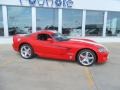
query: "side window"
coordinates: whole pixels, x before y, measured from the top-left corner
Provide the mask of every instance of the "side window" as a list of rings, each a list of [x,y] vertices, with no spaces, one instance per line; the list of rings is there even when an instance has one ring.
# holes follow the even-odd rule
[[[37,36],[38,40],[46,41],[48,38],[52,38],[47,34],[40,34]]]

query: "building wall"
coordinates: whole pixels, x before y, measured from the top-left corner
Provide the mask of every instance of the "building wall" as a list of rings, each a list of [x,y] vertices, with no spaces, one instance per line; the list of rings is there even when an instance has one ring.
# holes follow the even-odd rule
[[[86,9],[90,10],[88,9],[93,10],[104,10],[107,11],[105,10],[110,11],[120,11],[120,7],[119,4],[120,6],[120,1],[118,0],[73,0],[74,3],[72,8],[77,9]],[[20,0],[0,0],[0,4],[3,5],[17,5],[21,6],[20,1]],[[28,0],[21,0],[22,1],[24,6],[29,6],[29,4]],[[36,6],[38,6],[38,4],[36,1]],[[39,1],[41,0],[37,0]],[[49,1],[51,0],[47,0]],[[54,1],[56,0],[52,0]]]
[[[75,5],[74,3],[75,7],[74,5],[75,8],[83,9],[94,10],[98,10],[111,11],[120,11],[120,0],[75,0]]]

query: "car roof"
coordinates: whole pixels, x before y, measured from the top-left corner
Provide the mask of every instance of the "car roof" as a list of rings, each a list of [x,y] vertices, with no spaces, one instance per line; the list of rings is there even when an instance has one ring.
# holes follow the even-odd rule
[[[55,30],[42,30],[35,32],[38,34],[42,33],[49,34],[53,34],[58,32]]]

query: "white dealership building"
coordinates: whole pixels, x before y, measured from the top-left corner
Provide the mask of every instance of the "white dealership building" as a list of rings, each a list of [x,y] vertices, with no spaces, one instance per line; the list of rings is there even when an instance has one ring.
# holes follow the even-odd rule
[[[51,30],[56,30],[61,33],[67,36],[72,37],[83,38],[87,38],[95,40],[99,42],[120,42],[120,0],[0,0],[0,43],[11,43],[12,41],[12,36],[16,34],[23,34],[35,32],[43,29],[46,30],[50,29]]]

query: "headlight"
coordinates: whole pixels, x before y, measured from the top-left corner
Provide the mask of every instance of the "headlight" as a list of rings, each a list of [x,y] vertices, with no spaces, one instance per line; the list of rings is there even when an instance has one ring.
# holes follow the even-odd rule
[[[105,52],[107,50],[103,47],[101,47],[97,50],[99,50],[99,52]]]

